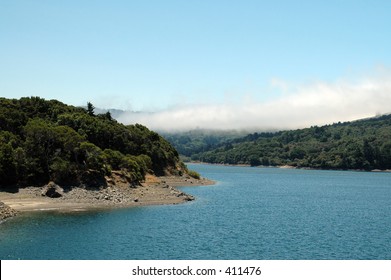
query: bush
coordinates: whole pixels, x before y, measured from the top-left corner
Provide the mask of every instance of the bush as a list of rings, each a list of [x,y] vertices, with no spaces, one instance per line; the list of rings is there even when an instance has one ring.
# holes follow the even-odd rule
[[[188,173],[188,175],[196,179],[200,179],[201,177],[199,173],[195,171],[191,170],[189,170]]]
[[[105,162],[111,166],[113,170],[119,170],[124,161],[125,156],[121,153],[118,151],[113,150],[109,149],[105,149],[103,153],[103,155]]]
[[[76,173],[77,168],[74,163],[64,160],[60,158],[56,158],[50,166],[51,176],[51,180],[52,180],[57,183],[72,183],[76,180],[77,176],[76,177],[77,171]]]

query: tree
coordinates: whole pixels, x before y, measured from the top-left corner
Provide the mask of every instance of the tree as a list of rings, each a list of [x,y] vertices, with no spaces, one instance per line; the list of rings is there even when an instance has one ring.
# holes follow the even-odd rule
[[[49,169],[50,161],[56,150],[55,144],[55,140],[56,136],[52,125],[49,123],[41,119],[35,119],[28,122],[24,129],[24,133],[26,138],[25,145],[25,149],[31,169],[37,169],[35,170],[30,170],[32,174],[35,174],[33,180],[41,180],[46,181],[49,177]]]
[[[261,165],[261,162],[258,156],[252,155],[251,157],[250,155],[249,162],[251,166],[257,166]]]
[[[16,173],[16,169],[13,156],[13,150],[10,144],[6,143],[0,143],[0,181],[4,184],[8,185],[9,184],[13,184],[17,182]]]
[[[94,112],[95,108],[93,104],[90,102],[88,102],[87,105],[87,112],[90,116],[94,116]]]
[[[104,156],[102,151],[100,148],[93,144],[88,142],[82,142],[80,146],[80,150],[83,156],[84,162],[87,168],[98,170],[102,170],[104,163]]]

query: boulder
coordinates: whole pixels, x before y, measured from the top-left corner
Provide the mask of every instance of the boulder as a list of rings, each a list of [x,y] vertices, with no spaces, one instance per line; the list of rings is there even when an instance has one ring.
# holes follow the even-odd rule
[[[186,195],[185,197],[185,201],[194,201],[195,199],[195,197],[190,195]]]
[[[64,190],[59,186],[53,182],[49,182],[44,188],[41,194],[42,196],[46,196],[52,198],[58,198],[63,196],[64,192]]]
[[[0,223],[1,221],[14,216],[17,214],[17,211],[16,211],[10,207],[6,205],[2,202],[0,202]]]

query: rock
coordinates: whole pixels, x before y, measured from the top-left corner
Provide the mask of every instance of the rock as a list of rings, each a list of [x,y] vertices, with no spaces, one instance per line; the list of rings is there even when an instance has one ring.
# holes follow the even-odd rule
[[[185,201],[192,201],[196,199],[192,196],[190,194],[189,196],[188,194],[185,198]]]
[[[7,205],[6,205],[2,202],[0,202],[0,221],[4,220],[6,219],[17,215],[17,211],[13,209]]]
[[[132,201],[137,202],[139,202],[139,200],[140,199],[136,198]]]
[[[52,198],[58,198],[63,196],[64,192],[64,190],[59,186],[53,182],[49,182],[44,188],[41,194],[42,196],[46,196]]]
[[[107,181],[107,184],[111,185],[115,185],[116,184],[114,179],[110,178],[109,178],[105,181]]]

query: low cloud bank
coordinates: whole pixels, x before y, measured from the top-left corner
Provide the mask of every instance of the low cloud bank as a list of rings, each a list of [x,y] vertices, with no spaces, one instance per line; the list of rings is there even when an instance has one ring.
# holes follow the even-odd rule
[[[247,97],[240,102],[233,103],[178,105],[168,109],[152,113],[138,112],[126,112],[119,116],[118,120],[126,124],[140,123],[154,130],[186,130],[198,128],[207,129],[237,129],[260,130],[264,131],[271,130],[291,129],[307,127],[314,125],[322,125],[340,121],[348,121],[382,114],[391,113],[391,72],[373,77],[362,78],[358,81],[339,81],[331,83],[319,82],[305,85],[291,86],[287,82],[276,80],[272,81],[271,85],[278,88],[280,93],[277,98],[263,102],[252,100]]]

